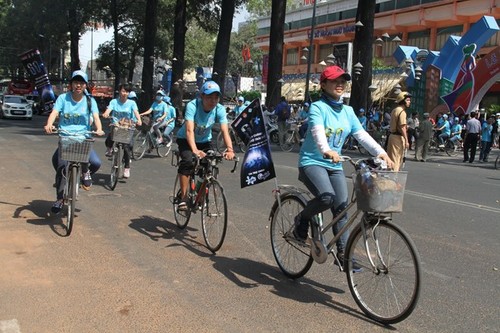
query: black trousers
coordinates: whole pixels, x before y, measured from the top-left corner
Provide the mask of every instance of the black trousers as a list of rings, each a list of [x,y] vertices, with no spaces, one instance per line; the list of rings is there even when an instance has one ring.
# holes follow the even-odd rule
[[[469,161],[471,163],[473,162],[475,158],[477,145],[479,137],[479,133],[467,133],[464,144],[464,157],[463,162]],[[469,153],[469,149],[470,151],[470,156]]]
[[[190,147],[185,139],[177,138],[178,149],[180,154],[181,161],[179,162],[178,173],[184,175],[191,175],[192,172],[195,165],[194,163],[196,158]],[[213,149],[212,141],[208,141],[210,142],[196,143],[197,148],[200,150],[205,151]]]

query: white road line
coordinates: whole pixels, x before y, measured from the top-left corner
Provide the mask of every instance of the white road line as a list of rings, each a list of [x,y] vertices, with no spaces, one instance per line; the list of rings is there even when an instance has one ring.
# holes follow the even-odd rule
[[[10,320],[6,320],[0,321],[0,333],[19,333],[21,332],[20,329],[17,319],[14,319]]]
[[[433,200],[437,200],[443,202],[450,203],[467,207],[488,211],[496,213],[500,213],[500,209],[496,208],[468,202],[437,196],[434,195],[421,193],[408,190],[405,190],[405,193],[419,197]]]
[[[43,141],[42,139],[37,136],[33,135],[23,135],[23,136],[32,141],[34,141],[38,142]]]

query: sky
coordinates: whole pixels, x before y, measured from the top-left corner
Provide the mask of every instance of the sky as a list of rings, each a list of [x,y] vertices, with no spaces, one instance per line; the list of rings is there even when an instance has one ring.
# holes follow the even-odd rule
[[[79,47],[80,59],[82,64],[82,68],[86,68],[87,62],[96,57],[95,53],[99,45],[103,43],[112,39],[113,33],[111,29],[107,30],[103,29],[100,29],[93,32],[88,32],[84,34],[80,40]],[[249,16],[248,12],[245,10],[240,13],[236,14],[233,21],[233,31],[236,31],[239,23],[244,22]],[[92,48],[94,52],[92,56]]]

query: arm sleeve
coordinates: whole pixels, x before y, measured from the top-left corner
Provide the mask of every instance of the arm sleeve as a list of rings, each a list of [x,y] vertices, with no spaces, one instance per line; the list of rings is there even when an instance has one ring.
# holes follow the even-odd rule
[[[325,154],[327,151],[331,150],[327,141],[324,127],[320,125],[316,125],[311,128],[311,133],[316,144],[321,153],[321,154]]]

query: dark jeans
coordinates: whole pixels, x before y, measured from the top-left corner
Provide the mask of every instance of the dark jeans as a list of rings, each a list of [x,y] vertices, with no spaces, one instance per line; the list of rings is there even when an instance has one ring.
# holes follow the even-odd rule
[[[481,146],[479,160],[482,161],[487,162],[488,156],[491,150],[492,144],[492,142],[485,141],[481,141]]]
[[[63,177],[63,173],[68,162],[59,158],[59,152],[57,148],[52,157],[52,164],[56,173],[55,177],[56,189],[56,194],[57,200],[63,199],[64,189],[66,181],[66,177]],[[88,171],[92,174],[98,171],[101,165],[101,160],[93,149],[90,151],[89,163],[81,163],[81,170],[82,174]]]
[[[195,156],[190,147],[186,139],[177,138],[177,143],[181,161],[179,162],[178,173],[183,175],[190,176],[193,170],[194,166]],[[204,151],[208,150],[213,149],[212,142],[208,142],[200,143],[196,143],[197,149]]]
[[[347,184],[343,170],[328,170],[320,166],[309,166],[299,168],[299,180],[302,181],[315,198],[310,200],[304,209],[300,214],[301,218],[301,224],[310,221],[313,216],[326,210],[331,209],[333,216],[337,216],[348,204],[348,191]],[[336,243],[338,252],[343,252],[347,242],[349,232],[345,232]],[[333,227],[334,236],[347,223],[347,213]]]
[[[474,161],[476,153],[476,149],[479,136],[479,134],[475,133],[467,133],[464,144],[464,162],[468,161],[471,163]],[[470,151],[470,157],[469,154],[469,149]]]

